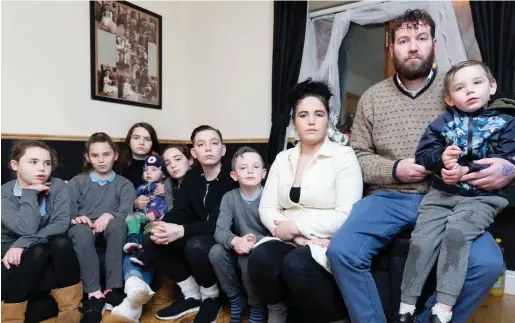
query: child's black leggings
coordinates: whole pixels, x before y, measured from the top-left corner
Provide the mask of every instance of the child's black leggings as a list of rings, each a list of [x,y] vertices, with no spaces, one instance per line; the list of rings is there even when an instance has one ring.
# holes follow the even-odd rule
[[[215,243],[213,235],[204,235],[194,236],[188,239],[180,239],[167,245],[163,245],[155,244],[150,238],[150,234],[146,234],[143,243],[146,256],[149,262],[175,282],[180,282],[185,280],[191,275],[199,285],[203,287],[211,287],[217,282],[214,270],[209,260],[209,252],[211,248]]]
[[[18,267],[11,265],[9,270],[2,263],[2,288],[1,286],[2,300],[6,303],[18,303],[27,300],[30,293],[41,291],[48,291],[55,288],[62,288],[77,284],[80,280],[80,275],[78,262],[71,241],[68,237],[61,235],[50,237],[48,243],[34,245],[26,250],[22,255],[21,262]]]

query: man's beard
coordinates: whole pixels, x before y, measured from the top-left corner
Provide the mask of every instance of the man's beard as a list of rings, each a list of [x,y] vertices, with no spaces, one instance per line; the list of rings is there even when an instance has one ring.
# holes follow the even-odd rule
[[[394,67],[396,71],[400,77],[410,81],[425,77],[429,74],[433,64],[435,56],[435,51],[433,46],[431,51],[426,58],[421,60],[419,64],[413,66],[410,61],[401,62],[399,58],[394,53],[393,57],[393,61]]]

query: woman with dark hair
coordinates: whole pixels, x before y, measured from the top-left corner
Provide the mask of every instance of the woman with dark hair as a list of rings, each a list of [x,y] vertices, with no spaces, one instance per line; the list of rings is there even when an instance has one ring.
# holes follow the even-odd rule
[[[144,161],[149,156],[152,151],[160,153],[160,147],[156,131],[151,125],[145,122],[140,122],[133,125],[129,130],[125,139],[125,148],[120,157],[120,174],[125,177],[134,184],[135,188],[141,184],[142,178]]]
[[[309,79],[296,85],[289,95],[289,104],[292,109],[292,120],[301,141],[295,147],[279,154],[271,167],[261,200],[259,211],[261,221],[274,237],[262,239],[250,254],[248,263],[250,276],[262,300],[269,306],[269,323],[286,323],[288,306],[302,311],[303,317],[294,321],[322,322],[342,320],[346,314],[345,306],[337,285],[330,272],[325,253],[330,240],[346,219],[354,203],[362,197],[362,178],[359,165],[352,148],[344,146],[340,136],[336,136],[330,121],[329,101],[332,93],[326,84]],[[338,143],[332,141],[331,136],[340,138]]]
[[[155,129],[149,124],[145,122],[140,122],[133,125],[128,132],[125,141],[125,149],[121,154],[119,169],[120,169],[119,173],[133,183],[135,189],[141,184],[142,180],[143,168],[145,160],[150,154],[152,151],[160,153],[160,146]],[[144,209],[151,200],[146,196],[139,196],[134,202],[134,207],[137,209]],[[159,184],[154,193],[156,195],[164,195],[165,192],[163,184]]]

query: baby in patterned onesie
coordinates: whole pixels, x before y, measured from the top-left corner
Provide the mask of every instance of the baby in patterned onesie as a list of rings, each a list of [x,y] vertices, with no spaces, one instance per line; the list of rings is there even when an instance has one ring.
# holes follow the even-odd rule
[[[126,221],[128,228],[128,234],[124,248],[125,253],[132,253],[131,262],[144,266],[145,264],[141,241],[144,234],[151,229],[150,223],[156,220],[159,220],[167,213],[168,209],[164,196],[159,196],[153,194],[158,184],[163,183],[164,175],[163,168],[164,166],[162,158],[159,154],[154,152],[145,160],[143,175],[145,183],[139,186],[136,192],[136,198],[142,195],[149,197],[150,201],[144,209],[140,209],[135,212],[128,215]]]

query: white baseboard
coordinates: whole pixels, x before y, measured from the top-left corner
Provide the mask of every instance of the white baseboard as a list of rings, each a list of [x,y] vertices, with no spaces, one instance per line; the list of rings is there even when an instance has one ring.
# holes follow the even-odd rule
[[[515,295],[515,271],[509,270],[506,271],[505,280],[505,294]]]

